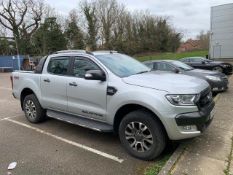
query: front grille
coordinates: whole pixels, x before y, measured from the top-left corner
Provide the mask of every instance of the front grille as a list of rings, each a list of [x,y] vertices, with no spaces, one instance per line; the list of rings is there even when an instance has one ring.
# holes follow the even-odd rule
[[[225,76],[223,77],[221,77],[223,81],[228,82],[228,78]]]
[[[232,65],[228,65],[227,67],[227,71],[230,72],[232,72],[233,68],[233,66]]]
[[[213,101],[212,93],[210,88],[208,88],[203,91],[201,93],[199,101],[198,100],[197,105],[199,108],[203,108],[208,105]]]
[[[228,81],[228,77],[224,74],[222,74],[219,76],[221,80],[226,81]]]

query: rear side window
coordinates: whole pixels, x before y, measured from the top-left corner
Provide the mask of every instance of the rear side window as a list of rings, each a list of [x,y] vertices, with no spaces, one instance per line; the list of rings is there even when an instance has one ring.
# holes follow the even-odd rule
[[[146,66],[152,69],[154,68],[154,65],[153,67],[154,63],[145,63]]]
[[[181,59],[181,61],[186,63],[190,62],[190,58],[185,58]]]
[[[48,66],[48,72],[53,74],[60,75],[66,75],[68,71],[69,63],[69,57],[60,57],[56,58],[51,58]]]
[[[202,59],[198,58],[190,58],[190,62],[195,63],[201,63],[202,61]]]
[[[172,71],[174,68],[168,64],[163,62],[159,63],[157,63],[157,70],[164,71]]]

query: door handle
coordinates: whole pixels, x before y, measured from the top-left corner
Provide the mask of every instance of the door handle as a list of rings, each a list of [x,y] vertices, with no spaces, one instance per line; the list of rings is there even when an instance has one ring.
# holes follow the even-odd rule
[[[44,82],[50,83],[50,80],[48,79],[44,79]]]
[[[70,87],[71,86],[77,87],[78,86],[76,82],[69,83]]]

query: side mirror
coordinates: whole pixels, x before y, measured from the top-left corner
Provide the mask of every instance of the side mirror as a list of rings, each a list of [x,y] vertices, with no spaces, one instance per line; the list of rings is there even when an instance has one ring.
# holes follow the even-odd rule
[[[95,80],[106,81],[106,76],[104,72],[100,70],[90,70],[88,71],[87,71],[84,78],[87,80]]]
[[[176,73],[176,74],[180,73],[180,70],[178,69],[174,69],[174,73]]]
[[[206,64],[206,62],[204,61],[202,61],[202,64]]]

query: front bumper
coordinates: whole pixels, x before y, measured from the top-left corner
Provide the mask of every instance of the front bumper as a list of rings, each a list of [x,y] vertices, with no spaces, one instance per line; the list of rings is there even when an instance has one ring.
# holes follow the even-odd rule
[[[215,102],[213,100],[210,87],[201,92],[200,98],[198,102],[197,101],[196,106],[180,106],[176,106],[174,110],[162,114],[164,119],[163,122],[168,135],[169,139],[174,140],[179,140],[191,138],[201,135],[204,131],[209,125],[213,119]]]
[[[212,112],[214,108],[215,104],[216,103],[212,102],[206,107],[200,110],[199,112],[185,113],[177,115],[175,119],[178,126],[196,126],[197,130],[197,132],[199,131],[201,133],[207,128],[213,119],[213,116]]]
[[[229,67],[224,68],[223,73],[225,73],[227,75],[231,75],[233,71],[233,69],[232,65],[227,66]]]
[[[209,83],[211,87],[212,92],[219,92],[227,90],[228,88],[229,81],[226,79],[225,79],[221,81],[209,81]]]

